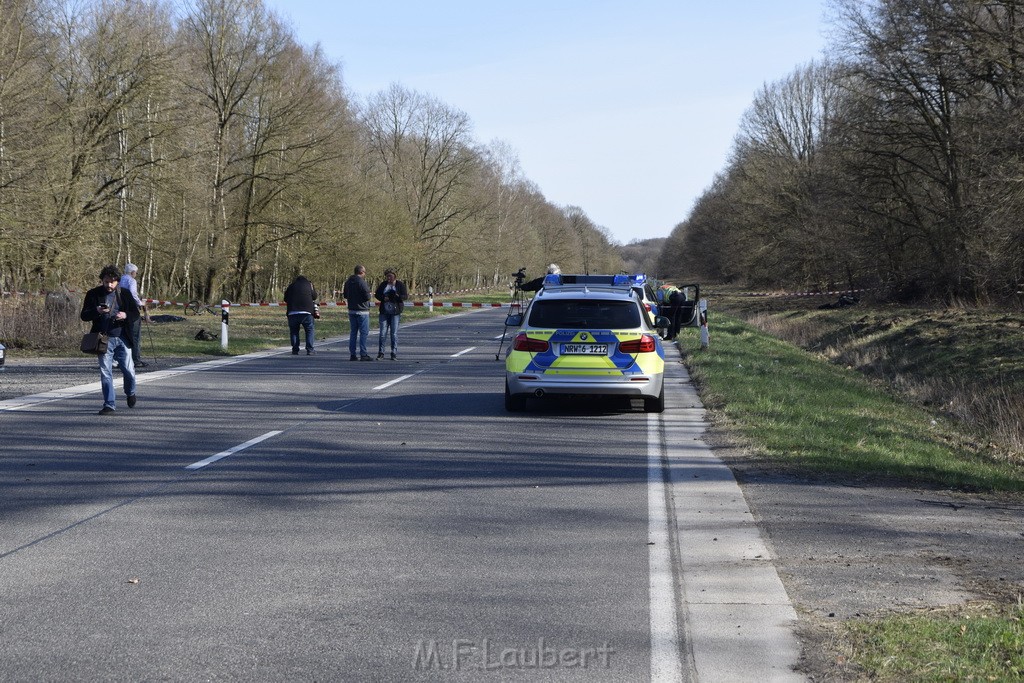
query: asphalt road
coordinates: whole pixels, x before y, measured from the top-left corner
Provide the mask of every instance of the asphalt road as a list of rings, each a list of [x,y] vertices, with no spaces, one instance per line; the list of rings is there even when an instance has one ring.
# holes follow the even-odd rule
[[[671,408],[695,401],[676,374],[666,416],[649,416],[627,401],[553,400],[513,416],[503,409],[503,364],[495,360],[502,313],[481,310],[403,327],[401,361],[349,362],[346,343],[322,344],[314,357],[277,352],[144,377],[137,407],[101,418],[99,389],[0,414],[0,680],[562,680],[615,681],[728,678],[708,653],[735,635],[706,637],[724,622],[687,606],[687,587],[713,585],[706,568],[720,560],[680,549],[689,533],[711,535],[707,528],[670,518],[671,538],[658,536],[656,520],[667,508],[652,503],[652,483],[668,483],[668,517],[688,506],[678,488],[702,477],[718,488],[732,479],[688,452],[701,418]],[[674,449],[685,454],[685,467],[666,477],[651,468]],[[766,562],[754,536],[736,536],[739,552]],[[705,583],[689,585],[683,575],[688,563]],[[745,507],[726,513],[751,530]],[[719,504],[705,500],[690,512],[698,517]],[[669,562],[665,581],[655,576],[661,561]],[[752,681],[763,678],[740,661]]]

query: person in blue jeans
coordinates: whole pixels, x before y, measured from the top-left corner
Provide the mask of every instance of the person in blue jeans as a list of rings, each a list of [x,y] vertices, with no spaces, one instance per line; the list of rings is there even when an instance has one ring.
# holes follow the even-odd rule
[[[391,360],[397,360],[398,348],[398,331],[400,316],[404,308],[404,302],[408,297],[408,291],[406,285],[398,279],[395,271],[388,268],[385,272],[385,280],[378,285],[375,292],[375,298],[380,302],[378,352],[377,359],[384,359],[385,334],[389,334],[391,350],[390,356]]]
[[[346,281],[343,288],[343,294],[348,307],[350,330],[349,348],[351,361],[361,360],[366,361],[374,360],[368,355],[367,344],[367,339],[369,332],[369,315],[371,298],[371,290],[365,280],[366,268],[361,265],[356,265],[353,273]]]
[[[116,395],[113,380],[113,361],[117,361],[123,375],[123,387],[129,409],[136,405],[136,377],[131,351],[132,345],[131,326],[140,315],[137,304],[129,291],[119,286],[121,274],[115,265],[107,265],[100,271],[101,285],[88,291],[85,296],[80,316],[81,320],[91,322],[91,332],[101,332],[108,335],[108,344],[106,352],[98,355],[99,370],[104,404],[98,415],[109,415],[116,411]]]
[[[317,293],[311,282],[304,276],[300,274],[295,279],[285,290],[284,297],[287,308],[287,317],[289,326],[292,355],[298,355],[300,346],[300,327],[305,331],[305,349],[307,355],[314,355],[315,328],[314,317],[318,316]]]

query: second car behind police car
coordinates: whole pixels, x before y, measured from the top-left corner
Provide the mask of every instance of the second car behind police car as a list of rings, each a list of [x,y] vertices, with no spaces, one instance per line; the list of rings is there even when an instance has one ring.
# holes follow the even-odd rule
[[[624,396],[643,398],[646,412],[662,412],[664,408],[664,350],[654,326],[667,321],[651,321],[632,288],[634,284],[628,276],[549,275],[524,314],[510,314],[505,325],[519,327],[506,358],[505,406],[509,412],[524,410],[528,396],[542,397],[547,394]]]

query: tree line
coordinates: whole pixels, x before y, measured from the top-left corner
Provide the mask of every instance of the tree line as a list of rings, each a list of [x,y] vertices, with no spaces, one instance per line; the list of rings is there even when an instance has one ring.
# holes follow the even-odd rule
[[[895,299],[1003,301],[1018,297],[1024,286],[1024,6],[1012,0],[836,0],[830,4],[834,33],[824,57],[759,90],[743,117],[728,163],[696,203],[690,216],[673,230],[659,259],[659,270],[676,277],[697,276],[764,287],[871,287]]]
[[[555,205],[524,175],[513,150],[504,141],[478,142],[468,115],[434,97],[397,85],[361,98],[348,91],[337,66],[318,48],[300,44],[289,26],[257,0],[0,0],[0,289],[37,291],[92,286],[102,264],[132,261],[141,267],[144,291],[160,297],[274,301],[296,273],[308,276],[326,296],[338,290],[357,262],[375,275],[392,266],[412,289],[503,285],[521,266],[538,275],[549,261],[580,272],[616,272],[622,264],[606,229],[594,224],[580,207]]]

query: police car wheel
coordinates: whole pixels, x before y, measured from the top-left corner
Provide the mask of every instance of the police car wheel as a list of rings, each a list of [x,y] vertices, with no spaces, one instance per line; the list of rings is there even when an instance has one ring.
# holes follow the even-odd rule
[[[644,398],[644,406],[645,412],[652,413],[660,413],[664,412],[665,404],[665,396],[664,385],[663,385],[660,393],[657,398]]]
[[[520,412],[525,410],[526,396],[522,395],[512,395],[509,390],[508,384],[506,379],[505,388],[505,408],[507,412]]]

